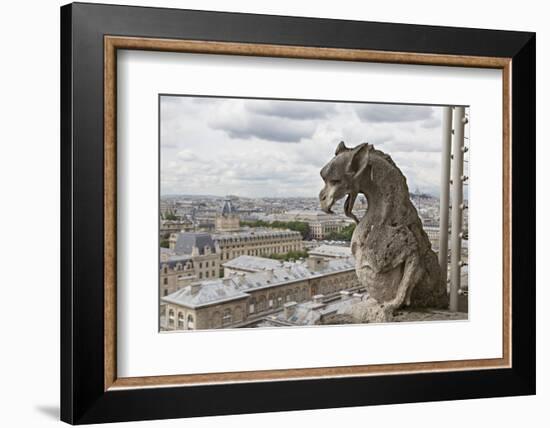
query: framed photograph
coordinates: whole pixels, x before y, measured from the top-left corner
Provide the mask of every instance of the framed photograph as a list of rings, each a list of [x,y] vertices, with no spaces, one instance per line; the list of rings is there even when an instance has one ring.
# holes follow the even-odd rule
[[[61,7],[61,153],[62,159],[61,420],[75,424],[535,394],[535,37],[533,33],[75,3]]]

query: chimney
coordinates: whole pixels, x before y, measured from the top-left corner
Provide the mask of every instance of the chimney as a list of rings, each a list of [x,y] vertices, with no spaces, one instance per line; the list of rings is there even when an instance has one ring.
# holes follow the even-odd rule
[[[342,300],[346,300],[350,298],[350,292],[346,290],[343,290],[339,292]]]
[[[175,250],[176,243],[178,234],[176,234],[172,233],[169,238],[169,249],[171,250]]]
[[[274,279],[274,269],[272,268],[268,268],[270,269],[266,269],[267,277],[268,280],[271,281]]]
[[[196,295],[199,291],[201,288],[202,284],[199,282],[191,284],[191,293],[192,295]]]
[[[245,273],[241,272],[240,271],[237,275],[237,278],[238,284],[243,284],[245,280]]]
[[[199,250],[197,246],[193,245],[191,255],[194,257],[201,255],[199,254]]]
[[[323,303],[324,294],[318,294],[314,296],[313,297],[313,301],[316,303]]]
[[[318,256],[311,256],[307,258],[307,267],[310,271],[315,272],[319,271],[325,268],[327,264],[326,260],[322,257]]]
[[[294,315],[294,314],[296,310],[297,303],[295,301],[291,301],[284,304],[284,314],[287,319]]]
[[[223,277],[225,278],[222,278],[222,282],[224,286],[229,286],[231,283],[231,279],[227,277]]]

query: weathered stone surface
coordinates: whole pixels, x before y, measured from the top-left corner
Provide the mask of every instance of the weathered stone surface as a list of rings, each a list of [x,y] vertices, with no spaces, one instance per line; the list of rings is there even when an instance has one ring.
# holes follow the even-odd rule
[[[424,230],[416,209],[411,201],[405,177],[390,156],[366,143],[352,149],[346,147],[342,141],[337,148],[335,156],[320,172],[325,184],[319,196],[321,208],[329,214],[334,203],[346,196],[345,213],[358,223],[352,238],[351,249],[356,261],[356,271],[360,281],[367,289],[370,298],[356,307],[350,315],[357,322],[382,322],[391,320],[395,310],[404,306],[443,308],[448,307],[448,298],[436,255]],[[366,195],[369,206],[364,217],[359,221],[352,213],[353,205],[359,193]]]
[[[453,312],[446,310],[419,309],[411,308],[397,309],[391,319],[392,322],[412,322],[435,321],[448,321],[467,320],[469,315],[465,312]],[[322,324],[326,325],[349,324],[358,321],[350,314],[338,314],[325,320]],[[364,323],[373,323],[380,322],[375,319],[367,319]]]

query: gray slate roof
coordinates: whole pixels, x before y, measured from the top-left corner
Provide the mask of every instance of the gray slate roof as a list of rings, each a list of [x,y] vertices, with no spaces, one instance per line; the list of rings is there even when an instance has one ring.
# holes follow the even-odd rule
[[[221,266],[231,269],[235,269],[242,270],[250,272],[257,272],[265,269],[272,268],[277,268],[282,266],[282,262],[277,260],[261,257],[251,256],[247,255],[243,255],[226,262]]]
[[[231,284],[224,285],[221,280],[202,281],[200,288],[194,290],[191,285],[185,287],[167,296],[162,298],[163,302],[176,304],[194,308],[207,305],[213,303],[219,303],[232,300],[240,299],[248,297],[249,295],[237,289]]]
[[[317,255],[329,257],[351,257],[351,248],[347,247],[332,245],[322,245],[309,251],[310,255]]]
[[[304,280],[342,271],[353,270],[355,265],[354,258],[328,260],[325,268],[319,271],[310,271],[305,262],[282,262],[279,267],[266,269],[253,273],[233,275],[227,278],[213,279],[200,282],[200,290],[193,295],[192,290],[193,285],[189,285],[163,298],[162,301],[189,307],[205,306],[211,304],[215,304],[225,301],[247,297],[249,292],[256,290]]]
[[[197,247],[200,255],[205,255],[205,247],[210,247],[211,252],[215,254],[215,245],[213,240],[210,234],[201,232],[186,232],[178,234],[177,240],[175,245],[174,252],[179,255],[191,255],[193,246]]]
[[[288,317],[286,316],[284,310],[276,315],[276,319],[282,322],[288,322],[297,325],[314,325],[318,324],[321,317],[326,314],[335,313],[343,314],[350,310],[352,306],[361,301],[359,297],[350,296],[349,298],[345,299],[340,298],[334,299],[326,303],[321,303],[310,301],[296,304],[293,313]]]
[[[225,216],[237,213],[236,212],[236,210],[233,205],[230,199],[225,199],[224,202],[221,213],[223,217],[224,216]]]

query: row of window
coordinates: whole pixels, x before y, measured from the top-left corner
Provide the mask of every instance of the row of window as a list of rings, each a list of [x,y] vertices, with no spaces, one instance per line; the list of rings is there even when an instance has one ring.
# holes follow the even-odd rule
[[[204,273],[204,277],[207,278],[209,278],[210,274],[209,270]],[[216,271],[214,270],[212,270],[211,273],[212,278],[215,278],[216,276]],[[203,272],[199,272],[199,278],[202,279],[203,279]]]
[[[286,293],[280,292],[277,294],[273,293],[268,295],[268,297],[262,295],[257,298],[252,297],[248,300],[249,308],[249,314],[252,314],[264,311],[270,309],[276,309],[281,307],[286,302],[295,301],[300,302],[307,299],[307,289],[303,288],[294,288],[296,289],[286,291]]]
[[[174,270],[178,271],[183,269],[188,270],[188,269],[192,269],[193,267],[192,263],[187,263],[183,266],[179,263],[175,266]],[[204,262],[204,266],[205,268],[214,267],[216,266],[216,262],[214,259],[211,263],[211,265],[209,261]],[[168,273],[168,265],[164,265],[162,269],[163,273],[166,274]],[[203,262],[199,262],[199,268],[202,269],[203,267]]]
[[[177,319],[177,329],[183,329],[194,330],[194,318],[192,314],[188,314],[187,319],[187,326],[185,326],[185,317],[183,312],[178,312]],[[172,308],[168,312],[168,326],[173,327],[176,325],[175,312]]]
[[[207,260],[205,263],[205,268],[208,268],[209,267],[209,263]],[[211,266],[214,267],[215,267],[216,263],[215,261],[211,261]],[[202,268],[203,267],[203,263],[201,262],[199,262],[199,268]]]
[[[273,247],[248,250],[228,252],[222,252],[221,257],[222,260],[227,260],[235,258],[241,255],[258,256],[267,255],[275,253],[286,253],[290,251],[299,251],[299,245],[295,245],[293,246]]]
[[[216,310],[212,315],[210,321],[210,328],[218,328],[222,326],[225,326],[243,321],[243,312],[242,307],[238,306],[233,309],[228,307],[221,312]]]
[[[251,242],[260,242],[270,240],[285,240],[298,238],[299,232],[289,232],[284,234],[272,235],[261,235],[250,237],[223,238],[219,238],[218,241],[220,247],[229,243],[237,243],[243,245],[242,243]]]
[[[184,265],[183,265],[180,263],[174,266],[174,271],[187,270],[189,270],[193,268],[193,266],[192,262],[189,262]],[[163,265],[162,270],[162,271],[164,274],[168,274],[168,265]]]

